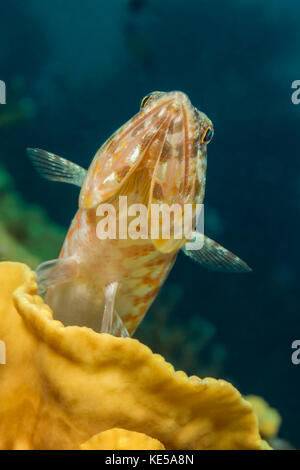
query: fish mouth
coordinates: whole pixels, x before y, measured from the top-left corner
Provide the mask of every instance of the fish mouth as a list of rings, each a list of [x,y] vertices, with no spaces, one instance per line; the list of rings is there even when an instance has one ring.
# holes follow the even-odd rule
[[[209,126],[213,129],[213,124],[206,114],[198,110],[191,102],[188,96],[184,92],[178,91],[163,92],[158,91],[148,94],[149,98],[144,108],[145,112],[152,111],[156,107],[161,107],[166,112],[170,112],[179,117],[180,113],[185,113],[187,120],[187,124],[193,128],[198,127],[199,129],[199,134]]]
[[[171,92],[154,92],[149,99],[143,112],[146,120],[152,114],[158,118],[162,118],[152,139],[147,153],[150,158],[152,157],[155,163],[152,174],[154,197],[159,203],[186,203],[192,190],[191,179],[195,179],[196,169],[196,161],[199,153],[200,131],[200,122],[198,109],[194,108],[186,94],[178,91]]]
[[[144,111],[145,117],[153,113],[154,115],[158,110],[160,115],[164,115],[167,119],[168,116],[170,120],[170,132],[175,132],[180,130],[185,125],[189,136],[191,132],[197,130],[200,119],[199,113],[202,115],[192,104],[188,97],[184,92],[178,91],[173,91],[169,92],[154,92],[149,95],[150,97],[146,105],[142,111]]]
[[[171,204],[180,203],[202,202],[204,195],[206,168],[206,149],[207,143],[203,138],[210,129],[210,140],[213,134],[213,124],[206,114],[194,107],[186,94],[180,91],[173,91],[169,92],[155,92],[151,94],[143,111],[146,117],[151,114],[165,117],[155,136],[156,146],[154,144],[156,166],[152,175],[152,180],[158,179],[154,184],[158,195],[159,191],[163,197],[158,197],[158,202]],[[164,188],[159,187],[160,180],[164,181]]]
[[[172,252],[178,249],[185,241],[184,237],[175,240],[175,235],[182,223],[183,217],[185,217],[186,204],[195,204],[195,193],[197,189],[198,167],[199,155],[201,158],[201,150],[199,146],[200,138],[200,122],[197,110],[192,105],[187,96],[181,92],[154,92],[141,112],[142,119],[152,125],[152,129],[155,129],[147,146],[143,160],[140,164],[140,168],[148,167],[149,171],[147,194],[149,220],[151,224],[157,219],[156,208],[180,206],[182,218],[170,220],[170,230],[172,234],[169,240],[161,239],[162,229],[158,238],[151,240],[156,248],[165,253]]]
[[[80,208],[90,209],[122,192],[137,171],[143,168],[147,168],[149,177],[151,181],[150,196],[161,193],[161,202],[169,204],[176,202],[183,203],[192,200],[192,195],[194,191],[196,170],[201,130],[199,113],[193,106],[185,93],[177,91],[170,92],[155,92],[150,95],[137,114],[119,129],[98,151],[89,170],[83,185],[80,197]]]
[[[178,91],[172,91],[166,92],[158,91],[154,91],[148,95],[148,99],[145,106],[142,105],[141,108],[142,109],[152,108],[154,106],[152,106],[155,102],[161,104],[163,101],[175,103],[173,104],[177,105],[183,105],[188,106],[191,108],[193,108],[192,104],[188,97],[184,92]]]

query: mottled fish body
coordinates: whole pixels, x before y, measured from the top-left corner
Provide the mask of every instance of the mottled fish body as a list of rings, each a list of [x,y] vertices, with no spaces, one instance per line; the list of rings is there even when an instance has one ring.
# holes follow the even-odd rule
[[[148,208],[148,221],[151,226],[153,204],[181,205],[183,213],[187,204],[192,207],[193,227],[196,221],[196,205],[202,203],[205,189],[206,171],[206,147],[213,134],[213,126],[207,116],[194,108],[185,94],[180,92],[154,92],[143,99],[140,112],[119,129],[97,152],[87,172],[79,166],[53,154],[36,149],[29,149],[29,154],[43,176],[53,180],[68,182],[82,187],[79,199],[79,207],[68,232],[58,260],[43,263],[37,270],[40,290],[44,292],[47,303],[52,307],[56,318],[67,324],[85,325],[101,331],[123,336],[134,332],[152,303],[171,269],[180,248],[185,249],[186,238],[177,239],[174,235],[177,218],[172,219],[171,235],[167,240],[161,237],[144,239],[120,238],[99,239],[97,228],[100,219],[97,210],[101,204],[110,203],[114,209],[118,220],[120,219],[119,207],[120,197],[127,196],[127,205],[142,204]],[[233,254],[210,239],[205,238],[204,249],[186,253],[209,268],[230,271],[248,271],[248,266]]]

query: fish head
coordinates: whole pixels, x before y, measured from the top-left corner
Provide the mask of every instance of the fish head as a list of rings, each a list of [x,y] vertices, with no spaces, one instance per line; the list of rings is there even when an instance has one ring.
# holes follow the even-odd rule
[[[162,105],[161,112],[165,119],[146,152],[147,157],[144,161],[152,163],[153,167],[148,205],[150,222],[155,224],[160,216],[154,208],[166,206],[166,220],[170,225],[170,236],[163,238],[163,217],[159,222],[159,237],[151,238],[156,248],[165,253],[176,251],[186,242],[184,226],[186,213],[190,220],[190,229],[195,228],[197,213],[197,206],[203,202],[206,178],[206,149],[214,134],[213,124],[205,114],[194,107],[185,93],[176,91],[172,92],[154,92],[142,99],[141,108],[150,110]],[[168,218],[170,211],[173,207],[172,219]]]
[[[186,94],[178,91],[171,92],[153,92],[143,98],[139,112],[118,130],[112,136],[96,153],[83,184],[79,203],[81,208],[88,209],[95,208],[101,203],[122,192],[122,188],[126,187],[126,191],[130,190],[128,182],[132,176],[138,172],[142,177],[145,189],[150,221],[152,216],[151,205],[165,204],[169,206],[176,204],[180,205],[184,212],[184,205],[193,204],[193,215],[195,219],[195,205],[202,203],[204,195],[206,172],[206,147],[213,135],[213,127],[212,123],[205,114],[197,110],[191,103]],[[169,252],[180,248],[185,240],[162,240],[160,236],[157,240],[152,240],[155,246],[162,251]],[[173,226],[177,224],[174,220]]]

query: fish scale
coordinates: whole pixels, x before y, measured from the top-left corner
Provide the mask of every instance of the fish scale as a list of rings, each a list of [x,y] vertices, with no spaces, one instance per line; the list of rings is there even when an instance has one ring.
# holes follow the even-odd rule
[[[100,147],[87,171],[71,162],[41,149],[28,149],[29,156],[42,175],[51,180],[70,183],[81,187],[78,210],[71,224],[58,259],[46,262],[37,268],[39,291],[54,311],[55,318],[60,320],[66,325],[88,326],[98,331],[124,336],[133,334],[154,300],[167,277],[181,248],[190,257],[209,269],[233,272],[246,272],[251,269],[239,258],[212,240],[195,231],[192,235],[196,241],[203,237],[202,247],[189,251],[185,234],[178,238],[174,235],[182,225],[182,220],[177,217],[171,218],[170,237],[162,237],[162,222],[158,216],[160,233],[154,238],[149,227],[158,220],[153,208],[163,204],[168,208],[175,204],[182,209],[183,218],[188,204],[192,209],[192,226],[196,223],[196,204],[201,204],[204,196],[206,176],[206,147],[213,134],[213,126],[207,116],[196,109],[184,93],[176,92],[154,92],[143,99],[140,111],[117,131]],[[126,196],[128,208],[135,204],[142,204],[146,207],[147,239],[117,236],[104,239],[98,231],[103,219],[99,212],[104,206],[116,216],[117,228],[123,219],[119,208],[120,200]],[[126,235],[134,217],[128,217],[125,228]]]
[[[72,310],[68,315],[66,309],[69,304],[66,300],[70,295],[73,299],[78,289],[78,296],[82,292],[87,280],[89,290],[93,290],[95,298],[101,301],[100,312],[104,305],[104,286],[116,280],[120,283],[117,294],[115,307],[130,335],[134,332],[152,303],[171,268],[175,260],[177,254],[164,254],[155,249],[151,240],[98,240],[96,234],[96,217],[88,218],[85,210],[78,210],[67,235],[60,254],[61,258],[69,259],[75,254],[81,262],[81,277],[76,279],[77,289],[74,284],[61,285],[49,290],[46,298],[56,314],[56,318],[60,319],[66,324],[74,324],[74,315],[77,323],[83,325],[87,323],[95,329],[99,329],[100,315],[98,301],[96,305],[96,312],[86,314],[81,319],[81,307],[76,314],[74,310],[76,302],[72,301]],[[93,301],[89,308],[95,308]],[[61,298],[65,299],[62,303]]]

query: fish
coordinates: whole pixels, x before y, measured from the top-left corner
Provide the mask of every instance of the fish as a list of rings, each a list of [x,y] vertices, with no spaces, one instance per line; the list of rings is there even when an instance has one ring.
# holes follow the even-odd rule
[[[197,207],[202,204],[205,192],[207,146],[214,134],[212,121],[205,114],[194,107],[186,94],[180,91],[162,92],[149,93],[143,98],[138,113],[122,126],[99,148],[87,170],[72,162],[42,149],[28,148],[27,152],[34,165],[42,176],[50,180],[72,184],[81,188],[79,196],[79,207],[67,233],[58,259],[43,262],[36,270],[39,292],[54,312],[55,318],[67,325],[86,326],[100,332],[124,337],[133,335],[153,302],[171,270],[180,250],[205,268],[226,272],[248,272],[252,269],[237,256],[214,241],[195,230],[198,216]],[[156,205],[169,208],[175,205],[185,211],[190,206],[192,232],[188,235],[184,232],[180,238],[175,235],[183,220],[175,217],[170,220],[171,230],[169,238],[161,235],[162,224],[160,220],[158,236],[129,237],[127,231],[130,221],[126,221],[125,236],[99,237],[97,231],[100,221],[99,208],[106,204],[112,209],[119,223],[123,216],[120,209],[120,201],[123,197],[129,206],[140,205],[147,208],[146,218],[150,225],[158,220],[152,209]],[[197,240],[202,237],[202,248],[189,250],[187,245],[190,238]]]

